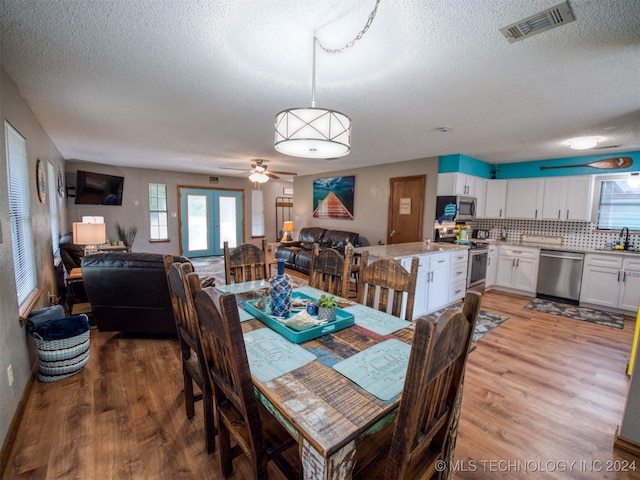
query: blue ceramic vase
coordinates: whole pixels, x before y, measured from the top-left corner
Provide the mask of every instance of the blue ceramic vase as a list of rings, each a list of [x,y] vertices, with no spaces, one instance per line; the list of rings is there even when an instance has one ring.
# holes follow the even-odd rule
[[[277,259],[277,274],[270,279],[271,292],[270,290],[271,304],[271,315],[278,317],[287,317],[291,309],[291,303],[292,285],[290,277],[284,273],[284,259]]]

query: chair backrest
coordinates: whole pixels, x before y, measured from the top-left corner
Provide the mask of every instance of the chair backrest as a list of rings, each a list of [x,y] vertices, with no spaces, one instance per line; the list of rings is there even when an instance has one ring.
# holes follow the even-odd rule
[[[320,243],[314,243],[312,260],[309,278],[309,285],[334,295],[348,298],[350,275],[350,271],[353,253],[353,247],[346,247],[344,258],[337,250],[328,248],[320,252]]]
[[[417,319],[405,383],[390,449],[385,479],[396,479],[431,478],[436,473],[437,461],[445,459],[446,449],[452,446],[451,435],[457,434],[457,429],[451,429],[459,414],[459,396],[480,302],[481,295],[472,291],[465,300],[464,312],[445,311],[436,322],[430,317],[421,317]],[[473,320],[464,315],[466,309]]]
[[[239,245],[230,252],[228,242],[224,242],[225,279],[226,284],[237,283],[254,280],[267,279],[266,244],[266,240],[262,240],[262,249],[252,244],[246,243]]]
[[[173,255],[164,255],[163,259],[167,276],[168,287],[172,303],[178,336],[182,346],[184,347],[183,342],[197,354],[196,342],[197,336],[197,322],[195,309],[193,301],[193,297],[200,289],[199,281],[192,286],[187,282],[187,275],[194,272],[192,263],[185,263],[175,262]]]
[[[223,294],[212,288],[205,288],[197,294],[195,302],[203,354],[207,367],[207,372],[211,381],[220,424],[220,430],[224,429],[230,432],[247,456],[257,462],[259,471],[266,471],[267,456],[262,432],[260,416],[253,387],[235,295],[228,293]],[[230,446],[220,443],[221,456],[225,454]],[[226,438],[221,436],[221,442]]]
[[[397,261],[391,258],[381,257],[368,264],[368,252],[364,251],[362,255],[359,278],[357,302],[376,309],[397,316],[401,315],[404,295],[406,292],[406,306],[404,319],[411,321],[412,320],[419,261],[417,257],[412,258],[411,268],[409,272]]]

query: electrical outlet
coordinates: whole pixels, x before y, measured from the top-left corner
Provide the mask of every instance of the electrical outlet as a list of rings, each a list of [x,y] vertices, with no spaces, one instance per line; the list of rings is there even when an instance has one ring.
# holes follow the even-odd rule
[[[8,382],[10,387],[12,386],[14,382],[14,378],[12,369],[12,365],[9,365],[7,368]]]

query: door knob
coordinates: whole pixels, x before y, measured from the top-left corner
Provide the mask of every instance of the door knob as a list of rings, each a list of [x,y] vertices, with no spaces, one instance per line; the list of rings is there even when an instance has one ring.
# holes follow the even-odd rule
[[[394,230],[393,229],[390,233],[391,238],[392,237],[394,236],[399,232],[397,232]]]

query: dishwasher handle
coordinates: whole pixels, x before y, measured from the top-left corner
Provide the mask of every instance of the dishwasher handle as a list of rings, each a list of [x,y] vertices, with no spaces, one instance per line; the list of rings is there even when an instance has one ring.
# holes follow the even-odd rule
[[[553,258],[563,259],[570,260],[577,260],[581,261],[584,260],[584,255],[578,256],[563,255],[544,253],[540,253],[540,257]]]

